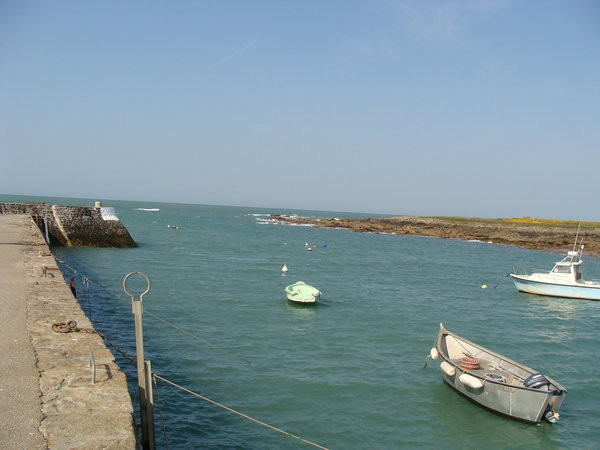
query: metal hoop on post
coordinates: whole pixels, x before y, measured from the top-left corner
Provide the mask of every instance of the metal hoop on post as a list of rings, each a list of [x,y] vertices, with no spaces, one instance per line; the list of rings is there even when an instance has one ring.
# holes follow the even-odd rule
[[[150,362],[144,360],[144,352],[143,329],[142,319],[143,309],[143,296],[149,292],[151,287],[149,278],[143,272],[131,272],[124,277],[123,282],[123,291],[132,298],[132,312],[135,318],[136,353],[140,404],[140,413],[142,425],[142,444],[144,449],[155,449],[152,384],[147,381],[151,379],[151,370]],[[146,280],[147,288],[139,296],[139,300],[135,301],[135,295],[129,292],[127,288],[127,280],[134,274],[140,275]]]
[[[146,290],[139,295],[139,301],[143,301],[143,296],[149,292],[151,288],[151,284],[149,279],[144,273],[135,271],[137,272],[132,272],[126,275],[122,283],[124,292],[133,299],[131,300],[135,302],[134,295],[135,294],[131,294],[127,289],[126,285],[127,281],[131,276],[136,274],[140,275],[145,279],[147,283],[147,287]]]

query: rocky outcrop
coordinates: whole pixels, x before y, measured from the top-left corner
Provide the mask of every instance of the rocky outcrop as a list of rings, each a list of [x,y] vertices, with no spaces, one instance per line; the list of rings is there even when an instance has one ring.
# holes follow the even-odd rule
[[[559,250],[572,249],[579,224],[575,221],[561,221],[522,219],[443,218],[403,216],[398,217],[357,219],[349,218],[314,219],[284,216],[273,216],[277,221],[301,224],[310,224],[321,227],[342,228],[358,232],[387,233],[473,240],[520,246],[525,248],[545,250]],[[578,243],[585,243],[585,252],[589,254],[600,255],[600,224],[596,222],[581,222]]]

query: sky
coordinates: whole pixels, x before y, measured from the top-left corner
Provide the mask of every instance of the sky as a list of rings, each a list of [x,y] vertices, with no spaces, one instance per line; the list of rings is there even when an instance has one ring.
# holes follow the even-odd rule
[[[399,215],[491,217],[529,217],[600,221],[599,191],[600,147],[600,2],[593,0],[219,0],[0,0],[0,194],[49,196],[338,211]]]

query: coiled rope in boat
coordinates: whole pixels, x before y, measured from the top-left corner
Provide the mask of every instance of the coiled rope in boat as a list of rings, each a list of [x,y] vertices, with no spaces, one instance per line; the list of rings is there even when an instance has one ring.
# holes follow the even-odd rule
[[[479,360],[475,358],[468,357],[464,357],[459,360],[459,367],[465,370],[474,370],[479,369]]]

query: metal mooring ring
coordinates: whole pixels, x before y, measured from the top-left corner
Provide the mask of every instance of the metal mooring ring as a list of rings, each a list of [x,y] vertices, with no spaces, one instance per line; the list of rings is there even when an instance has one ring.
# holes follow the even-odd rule
[[[150,291],[151,286],[149,278],[143,273],[141,272],[132,272],[128,274],[124,277],[123,284],[123,288],[124,292],[132,298],[132,301],[135,301],[134,296],[134,294],[131,294],[127,289],[126,283],[130,276],[137,274],[141,275],[145,279],[147,283],[147,287],[146,290],[139,295],[139,301],[143,301],[143,296]]]

